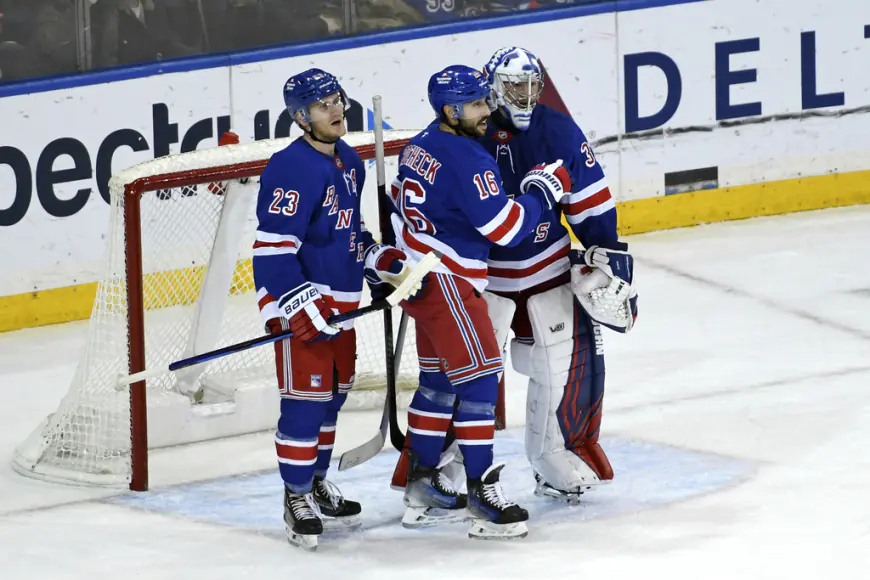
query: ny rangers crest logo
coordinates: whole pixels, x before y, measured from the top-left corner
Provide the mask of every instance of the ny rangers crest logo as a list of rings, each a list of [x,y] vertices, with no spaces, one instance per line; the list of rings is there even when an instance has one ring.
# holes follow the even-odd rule
[[[347,191],[351,193],[356,196],[358,196],[356,177],[355,170],[351,170],[351,173],[344,172],[343,176],[346,183]]]

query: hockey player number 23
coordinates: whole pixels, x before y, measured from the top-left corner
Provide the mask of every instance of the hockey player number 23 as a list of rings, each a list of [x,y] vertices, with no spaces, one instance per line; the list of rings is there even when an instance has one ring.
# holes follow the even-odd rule
[[[422,205],[426,199],[426,193],[421,183],[411,178],[405,178],[402,183],[401,196],[402,213],[406,219],[413,227],[415,232],[433,235],[437,232],[433,224],[429,221],[418,207],[414,207],[414,205]]]
[[[275,214],[282,214],[286,216],[291,216],[296,214],[299,195],[297,191],[292,190],[285,192],[282,188],[277,188],[273,193],[274,199],[269,208],[269,212]],[[287,200],[286,204],[282,207],[280,207],[281,202],[284,198]]]

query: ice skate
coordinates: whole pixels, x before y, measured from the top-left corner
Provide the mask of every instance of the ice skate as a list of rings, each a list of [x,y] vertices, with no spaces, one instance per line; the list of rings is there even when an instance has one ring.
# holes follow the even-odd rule
[[[471,523],[468,533],[469,537],[476,539],[512,539],[525,537],[528,533],[526,522],[528,518],[528,512],[516,504],[508,501],[504,496],[499,480],[500,472],[505,464],[498,464],[490,467],[480,479],[468,479],[468,510],[471,517]]]
[[[308,551],[316,550],[318,543],[318,536],[324,531],[316,503],[311,493],[303,494],[292,493],[285,487],[284,510],[284,519],[288,542],[293,545]]]
[[[570,505],[578,505],[581,501],[581,496],[587,491],[592,489],[595,485],[583,485],[568,491],[557,489],[543,479],[539,474],[535,473],[535,478],[536,486],[534,492],[535,496],[552,498],[565,502]]]
[[[467,496],[457,491],[450,480],[441,471],[441,467],[453,459],[451,454],[444,456],[438,466],[434,468],[419,466],[419,460],[413,452],[409,452],[410,464],[404,498],[404,502],[407,507],[401,524],[407,528],[418,528],[464,521],[467,517],[466,507],[467,503]]]
[[[344,498],[338,488],[331,482],[321,477],[315,476],[313,482],[312,495],[320,511],[324,531],[358,529],[361,525],[361,507],[360,503]]]

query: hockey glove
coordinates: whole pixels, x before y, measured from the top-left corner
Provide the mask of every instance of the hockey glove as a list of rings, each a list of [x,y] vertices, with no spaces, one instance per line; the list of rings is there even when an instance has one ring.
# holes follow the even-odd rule
[[[612,249],[594,245],[590,246],[583,254],[583,258],[586,265],[592,268],[601,268],[611,279],[615,276],[620,278],[631,284],[633,277],[633,258],[627,251],[628,247],[626,243],[618,242],[611,242]]]
[[[527,193],[531,187],[535,186],[534,191],[540,191],[548,208],[552,209],[557,206],[562,197],[571,191],[571,179],[567,169],[562,164],[563,160],[557,160],[556,162],[548,165],[542,164],[531,169],[524,177],[520,185],[521,193]]]
[[[290,291],[279,299],[278,306],[283,316],[288,319],[290,328],[295,338],[308,342],[332,338],[340,332],[340,327],[327,323],[328,317],[334,313],[326,304],[318,290],[307,282]]]
[[[571,274],[571,289],[590,318],[603,325],[618,332],[625,333],[631,330],[637,317],[637,293],[633,286],[633,258],[627,251],[627,244],[614,242],[611,249],[593,245],[585,251],[571,252],[570,259],[572,263]]]
[[[376,244],[368,250],[365,260],[365,278],[369,286],[373,301],[385,298],[391,290],[387,285],[397,287],[402,283],[411,269],[407,262],[407,256],[403,251],[391,246]],[[407,300],[412,301],[420,296],[428,278],[427,276],[417,286],[414,293]]]

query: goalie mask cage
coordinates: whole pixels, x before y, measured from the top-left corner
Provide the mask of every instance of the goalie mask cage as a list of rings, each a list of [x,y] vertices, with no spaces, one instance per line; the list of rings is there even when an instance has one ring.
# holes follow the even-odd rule
[[[13,465],[21,474],[51,481],[148,489],[148,449],[275,429],[279,411],[273,344],[248,350],[119,389],[117,378],[264,334],[251,267],[256,220],[255,209],[260,175],[271,155],[290,144],[292,137],[197,151],[150,160],[114,175],[110,182],[111,206],[104,266],[90,320],[85,348],[69,390],[57,408],[16,450]],[[376,407],[383,402],[386,381],[382,314],[357,319],[358,353],[356,381],[344,409]],[[373,162],[368,162],[367,179],[361,194],[363,219],[378,238],[377,187]],[[408,329],[397,383],[406,390],[417,385],[417,370],[412,327]],[[386,131],[385,140],[387,179],[396,173],[398,153],[416,131]],[[366,160],[374,160],[374,133],[349,133],[344,139]],[[394,327],[398,327],[399,309],[394,309]],[[363,306],[370,301],[364,289]]]

